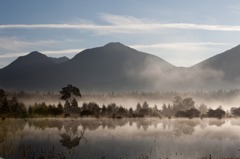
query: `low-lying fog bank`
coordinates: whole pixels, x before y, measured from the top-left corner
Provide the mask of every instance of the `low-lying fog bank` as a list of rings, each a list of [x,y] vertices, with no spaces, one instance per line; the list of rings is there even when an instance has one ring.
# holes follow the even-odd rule
[[[223,91],[223,90],[216,91],[200,92],[153,92],[154,93],[148,92],[124,92],[118,93],[110,92],[112,93],[85,94],[82,91],[82,97],[77,99],[80,106],[84,103],[94,102],[101,106],[110,104],[115,103],[124,107],[125,108],[131,108],[135,109],[138,103],[142,104],[146,101],[150,107],[154,107],[155,105],[159,108],[162,108],[163,104],[172,104],[174,97],[179,96],[183,98],[191,98],[195,101],[195,106],[198,107],[203,104],[209,107],[214,109],[220,106],[225,110],[229,110],[232,107],[236,107],[240,106],[239,102],[240,100],[240,90],[236,89],[236,90]],[[32,105],[35,103],[40,103],[44,102],[47,104],[53,104],[57,105],[59,103],[65,104],[63,103],[66,101],[60,100],[60,94],[56,92],[38,93],[40,92],[31,93],[21,92],[16,93],[9,93],[15,96],[26,105]]]

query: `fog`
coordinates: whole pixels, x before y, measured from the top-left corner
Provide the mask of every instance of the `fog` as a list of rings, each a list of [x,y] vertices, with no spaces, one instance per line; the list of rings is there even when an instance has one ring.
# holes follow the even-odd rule
[[[144,65],[140,68],[129,68],[126,70],[126,74],[136,81],[142,81],[142,83],[151,83],[144,90],[148,90],[179,91],[206,91],[222,89],[226,90],[231,89],[236,89],[236,82],[239,81],[239,78],[233,79],[229,77],[221,70],[217,70],[211,67],[205,67],[196,65],[196,66],[186,68],[182,67],[177,67],[177,68],[162,62],[162,63],[155,59],[150,57],[145,59],[145,61],[141,61]],[[135,71],[139,69],[141,71]]]
[[[239,107],[240,95],[240,90],[236,89],[236,85],[230,85],[225,76],[224,72],[207,67],[199,66],[195,66],[188,68],[177,68],[167,63],[158,60],[150,56],[143,61],[138,61],[144,64],[137,66],[142,68],[128,67],[127,66],[125,71],[127,76],[138,85],[143,85],[144,88],[138,91],[136,89],[121,92],[118,90],[109,93],[103,92],[92,92],[90,93],[86,91],[81,92],[82,98],[77,99],[80,107],[84,103],[95,102],[100,106],[115,103],[119,106],[121,105],[126,108],[136,108],[137,103],[142,104],[145,100],[151,108],[157,105],[158,109],[161,109],[163,104],[172,104],[173,98],[176,96],[180,96],[183,98],[192,97],[195,103],[195,107],[199,107],[202,103],[211,108],[216,108],[220,106],[227,111],[232,107]],[[59,100],[60,96],[58,92],[53,93],[35,93],[18,96],[18,99],[27,105],[32,105],[37,102],[38,103],[44,102],[48,104],[56,104],[60,103],[64,104],[65,101]],[[132,88],[132,86],[125,85],[127,87]]]
[[[168,105],[168,104],[172,105],[174,97],[179,96],[183,98],[187,98],[191,97],[195,103],[195,107],[199,107],[201,104],[205,104],[209,108],[218,108],[220,105],[224,110],[228,110],[232,107],[239,107],[240,105],[239,100],[240,102],[240,90],[231,90],[227,91],[220,90],[216,91],[208,91],[180,92],[174,91],[152,92],[134,92],[108,93],[90,94],[86,94],[82,91],[82,98],[77,98],[79,106],[83,106],[82,105],[85,101],[86,103],[93,102],[97,103],[100,107],[103,105],[107,106],[108,104],[115,103],[119,106],[122,106],[126,108],[131,108],[135,109],[138,103],[143,104],[144,100],[148,103],[150,107],[154,107],[156,105],[160,110],[164,104]],[[19,100],[23,102],[26,106],[33,105],[36,103],[40,103],[44,102],[47,104],[53,104],[58,105],[56,104],[60,103],[64,104],[66,101],[60,100],[60,96],[57,92],[52,94],[43,93],[33,94],[27,94],[23,96],[17,96]]]

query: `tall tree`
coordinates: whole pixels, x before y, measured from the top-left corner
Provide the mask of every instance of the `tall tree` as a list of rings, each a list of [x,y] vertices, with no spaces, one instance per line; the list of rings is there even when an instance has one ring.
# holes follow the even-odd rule
[[[65,88],[64,86],[60,92],[61,96],[60,99],[64,100],[69,103],[73,103],[74,98],[76,101],[75,97],[81,97],[81,95],[80,90],[76,87],[70,84],[68,84]]]
[[[77,98],[73,98],[72,103],[71,102],[72,107],[78,107],[78,103],[76,99]]]
[[[2,89],[0,89],[0,114],[2,113],[6,113],[10,110],[7,109],[9,108],[8,105],[7,96],[4,90]]]

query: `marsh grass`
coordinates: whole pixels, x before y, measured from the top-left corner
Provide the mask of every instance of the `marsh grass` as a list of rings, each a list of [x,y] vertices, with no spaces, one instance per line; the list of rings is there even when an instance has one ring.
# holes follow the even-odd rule
[[[206,156],[199,159],[240,159],[240,157],[213,157],[210,153],[209,156]]]

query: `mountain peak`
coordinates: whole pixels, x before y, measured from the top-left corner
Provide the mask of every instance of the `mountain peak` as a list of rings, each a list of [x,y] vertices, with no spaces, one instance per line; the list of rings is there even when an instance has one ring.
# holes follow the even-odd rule
[[[41,54],[41,53],[37,51],[33,51],[28,54]]]
[[[126,48],[126,46],[119,42],[111,42],[105,45],[104,46],[104,47],[108,47],[121,46],[125,46]]]
[[[133,49],[119,42],[111,42],[103,46],[103,48],[109,49],[113,50],[112,49],[116,50],[120,50]]]
[[[37,51],[33,51],[31,52],[24,57],[29,56],[47,56]]]
[[[24,56],[20,56],[17,60],[18,61],[20,60],[21,61],[23,60],[27,62],[32,61],[32,62],[43,61],[48,61],[48,57],[44,54],[41,53],[37,51],[33,51],[28,54]]]
[[[35,65],[36,66],[44,65],[53,63],[51,59],[50,59],[45,55],[37,51],[33,51],[28,54],[27,55],[18,57],[15,61],[8,65],[7,68],[16,68],[31,67]]]

